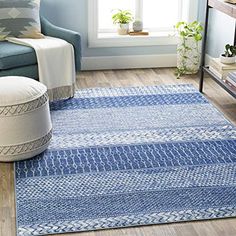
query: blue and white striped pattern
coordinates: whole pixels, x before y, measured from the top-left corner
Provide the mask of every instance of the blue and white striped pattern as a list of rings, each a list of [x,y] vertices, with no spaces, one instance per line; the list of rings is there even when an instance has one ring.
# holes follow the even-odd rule
[[[54,128],[53,139],[48,150],[33,159],[15,163],[16,183],[18,236],[42,235],[121,227],[229,217],[236,217],[236,128],[199,93],[190,85],[171,85],[164,86],[129,88],[109,88],[87,89],[78,91],[73,99],[51,103],[51,112]]]

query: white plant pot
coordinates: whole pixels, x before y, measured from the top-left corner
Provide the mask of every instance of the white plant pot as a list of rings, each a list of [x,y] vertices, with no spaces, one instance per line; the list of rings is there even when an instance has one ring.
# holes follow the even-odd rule
[[[236,57],[235,56],[233,57],[226,57],[222,55],[221,54],[220,59],[221,63],[226,64],[234,64],[235,62]]]
[[[183,74],[195,74],[199,71],[200,63],[200,44],[199,40],[198,42],[192,37],[188,38],[184,38],[180,37],[179,40],[177,47],[177,68],[182,71],[185,73]]]
[[[129,32],[129,24],[128,23],[126,24],[119,24],[118,27],[118,34],[121,35],[127,35]]]

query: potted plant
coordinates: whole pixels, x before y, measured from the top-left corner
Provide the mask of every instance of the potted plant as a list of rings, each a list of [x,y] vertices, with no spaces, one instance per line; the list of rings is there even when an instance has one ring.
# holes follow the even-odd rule
[[[231,64],[235,63],[236,53],[236,46],[228,44],[225,47],[225,53],[220,56],[220,59],[222,63],[227,64]]]
[[[199,22],[195,21],[190,23],[184,22],[181,21],[176,24],[175,27],[179,36],[179,41],[177,47],[177,69],[176,73],[178,79],[181,75],[188,74],[194,74],[198,72],[200,64],[200,42],[202,39],[202,34],[203,28]]]
[[[128,10],[124,10],[118,9],[116,13],[112,15],[112,17],[113,23],[118,25],[118,34],[121,35],[127,35],[129,32],[129,24],[133,19],[132,13]]]
[[[143,28],[143,22],[141,20],[137,19],[133,22],[133,31],[136,32],[142,32]]]

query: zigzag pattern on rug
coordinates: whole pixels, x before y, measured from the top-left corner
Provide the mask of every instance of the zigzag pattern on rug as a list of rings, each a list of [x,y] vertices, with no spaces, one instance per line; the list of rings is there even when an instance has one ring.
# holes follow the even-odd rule
[[[122,88],[103,88],[79,90],[73,99],[51,103],[51,114],[53,122],[53,138],[48,150],[30,160],[15,163],[18,236],[32,236],[132,226],[232,217],[236,217],[236,128],[217,110],[191,85],[171,85],[165,86]]]

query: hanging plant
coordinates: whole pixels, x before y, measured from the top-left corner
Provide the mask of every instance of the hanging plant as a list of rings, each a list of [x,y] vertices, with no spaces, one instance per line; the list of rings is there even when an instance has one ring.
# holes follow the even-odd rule
[[[191,23],[183,22],[181,21],[176,24],[175,27],[179,37],[179,42],[177,48],[177,67],[176,74],[177,78],[185,74],[194,74],[198,72],[200,63],[200,50],[199,43],[202,39],[202,34],[203,28],[199,22],[195,21]]]

